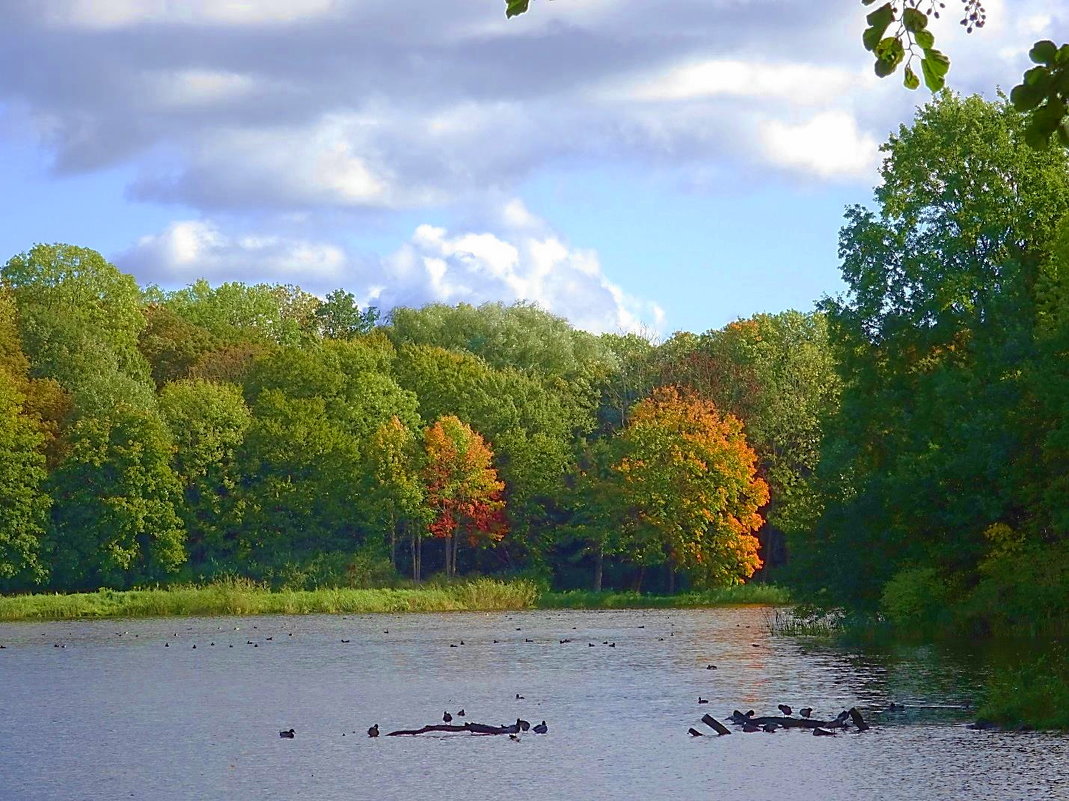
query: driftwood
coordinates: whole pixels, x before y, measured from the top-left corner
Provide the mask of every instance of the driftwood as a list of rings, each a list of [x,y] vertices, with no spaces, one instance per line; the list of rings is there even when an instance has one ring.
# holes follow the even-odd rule
[[[732,734],[730,730],[710,715],[705,713],[702,718],[702,722],[714,729],[719,736]]]
[[[459,733],[466,732],[474,734],[488,735],[517,734],[522,730],[521,722],[517,720],[517,723],[504,726],[497,726],[468,722],[460,725],[450,724],[433,724],[424,726],[418,729],[408,730],[398,730],[390,732],[384,736],[418,735],[433,732]]]
[[[734,711],[731,717],[732,722],[739,724],[749,724],[756,727],[763,727],[771,724],[785,728],[793,728],[820,729],[824,730],[846,728],[848,719],[855,724],[860,732],[870,728],[856,708],[852,708],[848,711],[844,711],[836,719],[823,721],[814,719],[777,716],[748,717],[740,712]]]

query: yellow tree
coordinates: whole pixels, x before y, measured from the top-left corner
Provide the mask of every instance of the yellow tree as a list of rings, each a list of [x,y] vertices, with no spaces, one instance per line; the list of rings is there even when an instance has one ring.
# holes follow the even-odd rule
[[[670,385],[658,388],[633,408],[628,425],[620,435],[620,457],[613,467],[619,479],[621,498],[628,508],[632,543],[647,555],[662,554],[671,564],[687,571],[700,583],[709,585],[735,583],[751,576],[761,564],[755,533],[764,521],[757,511],[768,502],[768,486],[756,473],[756,455],[746,442],[741,421],[730,415],[721,415],[712,403]]]

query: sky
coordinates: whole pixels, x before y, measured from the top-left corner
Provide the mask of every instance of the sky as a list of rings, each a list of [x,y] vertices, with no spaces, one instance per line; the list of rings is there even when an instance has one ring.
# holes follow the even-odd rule
[[[899,75],[880,81],[860,40],[867,9],[855,0],[532,0],[529,13],[506,21],[503,0],[0,0],[0,262],[39,243],[63,242],[96,249],[141,283],[176,289],[195,280],[290,283],[320,295],[342,287],[367,306],[528,301],[593,332],[639,332],[660,340],[678,330],[705,331],[757,313],[811,308],[818,298],[839,292],[838,233],[847,204],[869,204],[879,179],[880,146],[931,94],[904,89]],[[959,0],[948,0],[941,20],[932,23],[937,45],[953,59],[948,81],[955,90],[992,97],[1018,83],[1036,39],[1066,40],[1069,0],[986,0],[987,26],[967,36],[959,24]]]

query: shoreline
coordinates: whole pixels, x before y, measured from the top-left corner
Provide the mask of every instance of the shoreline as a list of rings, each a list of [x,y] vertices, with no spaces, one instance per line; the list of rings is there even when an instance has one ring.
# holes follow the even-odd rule
[[[583,591],[544,592],[533,582],[526,580],[503,581],[483,578],[455,584],[402,588],[360,589],[272,590],[244,581],[226,581],[205,585],[119,591],[106,589],[81,593],[0,596],[0,622],[82,620],[120,618],[247,616],[282,614],[364,614],[418,612],[505,611],[548,609],[627,609],[696,608],[739,605],[775,605],[789,602],[787,591],[773,585],[754,584],[673,595],[644,595],[632,592],[605,591],[598,593]]]

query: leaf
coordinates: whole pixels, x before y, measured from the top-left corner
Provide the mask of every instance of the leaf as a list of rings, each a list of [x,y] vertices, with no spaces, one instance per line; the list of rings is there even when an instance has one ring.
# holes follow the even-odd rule
[[[914,33],[914,38],[916,42],[922,49],[927,51],[934,46],[935,37],[930,31],[925,29],[926,30],[919,30]]]
[[[1025,72],[1023,78],[1023,83],[1036,88],[1040,92],[1045,94],[1049,87],[1052,77],[1051,71],[1046,67],[1042,66],[1038,66],[1030,69]]]
[[[1024,112],[1029,111],[1036,107],[1043,98],[1043,94],[1036,87],[1025,84],[1021,84],[1013,88],[1010,93],[1010,99],[1015,109]]]
[[[906,30],[915,33],[923,30],[927,27],[928,21],[927,15],[917,9],[907,7],[903,13],[903,24]]]
[[[889,2],[867,15],[866,20],[870,26],[885,30],[894,20],[894,10]]]
[[[529,0],[506,0],[506,18],[510,18],[524,13],[528,10]]]
[[[865,49],[870,51],[874,50],[883,34],[886,28],[868,27],[863,33],[862,38]]]
[[[940,73],[938,69],[937,63],[926,57],[921,60],[921,66],[926,86],[930,91],[935,92],[943,88],[945,84],[945,72]]]
[[[1069,120],[1063,120],[1056,131],[1060,143],[1065,147],[1069,147]]]
[[[1042,40],[1035,43],[1029,52],[1029,56],[1032,61],[1038,64],[1052,64],[1058,51],[1058,49],[1054,42],[1049,40]]]
[[[920,81],[918,77],[911,67],[907,66],[905,69],[904,78],[904,84],[908,89],[913,90],[917,89],[920,85]]]
[[[885,77],[893,73],[906,54],[901,40],[896,37],[887,37],[880,41],[875,50],[877,58],[874,68],[878,77]]]

